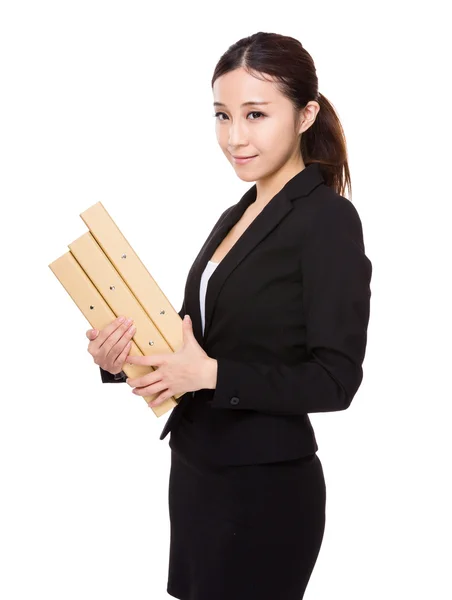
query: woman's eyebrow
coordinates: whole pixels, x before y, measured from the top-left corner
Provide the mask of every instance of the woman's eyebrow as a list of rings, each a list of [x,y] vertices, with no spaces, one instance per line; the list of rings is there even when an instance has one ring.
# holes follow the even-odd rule
[[[271,102],[255,101],[249,101],[242,104],[241,107],[249,105],[264,105],[271,104]],[[213,106],[219,106],[226,107],[226,105],[220,102],[213,102]]]

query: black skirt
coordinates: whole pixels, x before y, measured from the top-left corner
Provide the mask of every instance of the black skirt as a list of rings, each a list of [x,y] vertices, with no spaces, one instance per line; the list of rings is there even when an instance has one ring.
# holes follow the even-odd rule
[[[210,466],[189,460],[172,449],[169,482],[169,508],[171,532],[167,593],[181,600],[300,600],[303,596],[320,550],[325,526],[326,489],[322,466],[317,454],[282,462],[233,466]]]

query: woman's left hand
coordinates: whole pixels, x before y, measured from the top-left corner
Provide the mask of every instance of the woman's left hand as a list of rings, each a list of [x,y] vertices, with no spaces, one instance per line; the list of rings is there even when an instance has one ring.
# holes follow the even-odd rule
[[[141,377],[125,380],[129,385],[134,388],[133,393],[143,396],[151,396],[159,392],[163,392],[151,402],[149,402],[149,406],[158,406],[171,397],[179,394],[206,388],[211,386],[216,361],[208,356],[198,343],[193,333],[191,318],[187,314],[182,323],[183,331],[183,347],[178,351],[158,355],[138,356],[127,355],[125,363],[158,367],[156,370]]]

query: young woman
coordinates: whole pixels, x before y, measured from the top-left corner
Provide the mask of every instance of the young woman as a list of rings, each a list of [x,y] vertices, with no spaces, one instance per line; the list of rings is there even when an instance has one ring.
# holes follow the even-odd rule
[[[153,406],[176,394],[184,393],[166,423],[160,439],[170,431],[171,467],[169,482],[169,513],[172,527],[167,593],[182,600],[301,600],[320,551],[325,525],[326,487],[316,439],[307,413],[346,410],[362,382],[370,307],[372,264],[365,254],[361,222],[353,203],[343,195],[346,182],[351,189],[345,141],[339,120],[330,102],[319,91],[314,61],[297,39],[261,31],[232,45],[217,63],[212,82],[218,144],[240,179],[255,183],[238,202],[223,212],[201,249],[188,274],[181,316],[190,315],[191,319],[183,322],[184,346],[179,352],[162,356],[128,357],[129,326],[115,321],[90,341],[90,350],[101,369],[102,381],[125,381],[124,362],[153,365],[157,370],[143,377],[127,381],[142,397],[158,393]]]

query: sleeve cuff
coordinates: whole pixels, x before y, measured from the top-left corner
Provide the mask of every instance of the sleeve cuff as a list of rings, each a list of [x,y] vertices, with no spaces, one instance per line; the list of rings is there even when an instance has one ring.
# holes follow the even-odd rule
[[[112,383],[125,382],[127,378],[127,375],[122,370],[120,373],[116,374],[112,374],[104,369],[100,368],[101,378],[103,383]]]

